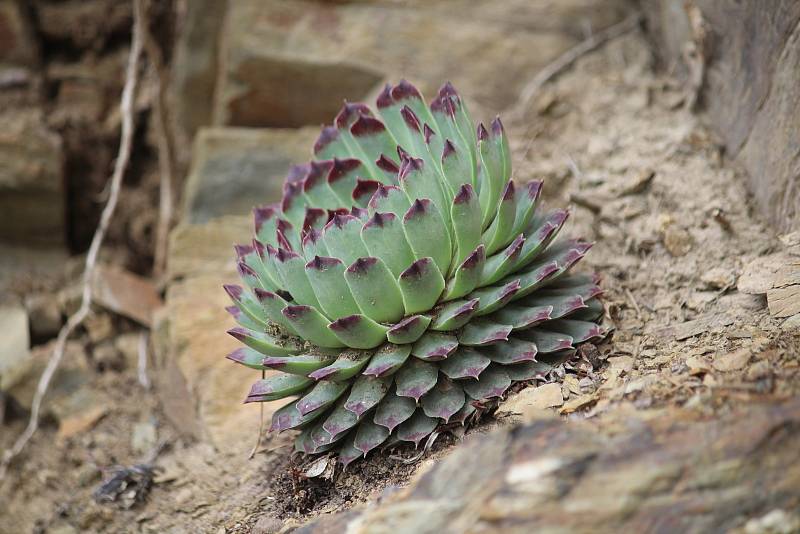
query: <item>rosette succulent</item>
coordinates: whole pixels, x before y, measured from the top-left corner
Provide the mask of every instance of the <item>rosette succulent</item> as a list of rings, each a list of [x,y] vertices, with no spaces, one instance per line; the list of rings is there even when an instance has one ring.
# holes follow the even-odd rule
[[[224,286],[234,305],[228,308],[240,326],[228,332],[245,345],[227,358],[257,370],[278,370],[253,384],[246,403],[292,398],[274,413],[271,430],[300,429],[294,447],[303,454],[335,451],[344,465],[380,446],[401,441],[418,444],[441,425],[466,422],[483,400],[501,397],[514,382],[540,380],[575,353],[575,345],[605,335],[598,323],[603,311],[596,278],[569,272],[591,246],[581,240],[554,240],[569,212],[539,208],[542,182],[514,183],[509,145],[501,120],[475,127],[464,102],[450,84],[444,85],[428,106],[416,88],[404,81],[380,93],[375,111],[361,103],[346,103],[331,126],[324,127],[313,149],[313,161],[290,169],[279,204],[255,208],[255,237],[249,245],[237,245],[238,270],[245,286]]]

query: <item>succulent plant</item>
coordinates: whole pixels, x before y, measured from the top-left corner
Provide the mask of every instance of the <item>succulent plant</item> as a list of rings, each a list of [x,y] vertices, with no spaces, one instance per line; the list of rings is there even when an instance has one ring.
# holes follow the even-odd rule
[[[569,215],[567,211],[538,209],[542,181],[512,182],[509,143],[500,120],[475,128],[465,104],[450,83],[443,86],[428,107],[416,87],[404,81],[393,87],[387,85],[377,99],[377,115],[363,103],[346,103],[331,126],[324,127],[313,148],[313,162],[291,168],[279,204],[255,208],[255,237],[250,245],[237,245],[238,270],[245,286],[224,286],[234,305],[228,309],[240,325],[228,332],[245,345],[227,358],[256,370],[278,370],[253,384],[246,403],[292,398],[274,413],[271,430],[301,429],[294,447],[305,454],[335,451],[345,466],[379,446],[399,441],[419,443],[441,425],[466,422],[482,401],[502,396],[514,382],[539,380],[573,355],[577,344],[605,335],[597,322],[603,311],[596,278],[569,272],[591,246],[582,240],[553,240]]]

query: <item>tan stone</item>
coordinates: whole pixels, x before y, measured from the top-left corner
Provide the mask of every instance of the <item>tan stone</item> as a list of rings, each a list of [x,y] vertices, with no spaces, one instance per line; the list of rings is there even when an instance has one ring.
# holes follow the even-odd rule
[[[742,348],[730,353],[716,356],[712,363],[714,369],[724,372],[743,369],[747,364],[751,357],[751,350],[747,348]]]
[[[534,387],[526,388],[517,393],[506,400],[498,406],[498,412],[501,412],[521,415],[524,421],[531,420],[551,415],[547,408],[559,407],[563,405],[564,401],[562,394],[561,384],[556,383],[552,383]]]
[[[3,334],[3,340],[0,344],[0,391],[5,391],[20,381],[30,365],[28,319],[25,309],[20,306],[2,306],[0,310],[0,330]]]

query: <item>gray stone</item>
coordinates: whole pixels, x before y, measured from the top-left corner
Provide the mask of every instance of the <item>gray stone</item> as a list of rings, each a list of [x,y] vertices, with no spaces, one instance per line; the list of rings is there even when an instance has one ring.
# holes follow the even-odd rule
[[[410,6],[397,3],[335,3],[270,0],[244,0],[230,3],[220,55],[220,74],[216,91],[215,124],[289,126],[330,122],[342,99],[359,100],[374,92],[381,78],[394,81],[405,76],[430,96],[448,79],[466,96],[478,118],[486,119],[515,102],[524,83],[545,65],[583,38],[587,28],[597,31],[620,20],[625,15],[626,1],[608,0],[597,10],[596,2],[588,0],[550,0],[531,3],[527,0],[420,2]]]
[[[797,73],[800,68],[800,3],[793,0],[777,0],[767,3],[757,0],[746,0],[732,4],[725,0],[696,0],[690,4],[699,10],[705,32],[709,35],[708,49],[703,53],[706,73],[700,96],[708,120],[724,142],[727,153],[741,161],[749,174],[750,190],[760,211],[773,224],[781,229],[796,228],[800,223],[800,161],[797,157],[797,140],[800,136],[800,86],[797,82]],[[677,65],[686,78],[689,70],[684,63],[684,52],[695,37],[682,0],[647,0],[644,5],[650,31],[657,43],[656,47],[666,68]]]
[[[215,217],[232,214],[239,215],[247,214],[254,206],[276,201],[280,198],[283,180],[291,164],[305,162],[310,156],[311,147],[318,133],[317,129],[274,129],[208,128],[200,131],[195,140],[191,170],[184,189],[184,220],[190,223],[204,223]]]
[[[18,383],[22,378],[30,365],[28,319],[25,309],[20,306],[7,305],[0,308],[0,330],[3,334],[3,339],[0,343],[0,391],[6,391]]]
[[[64,242],[65,235],[64,220],[63,162],[61,140],[59,136],[46,128],[41,113],[35,110],[14,111],[10,110],[0,114],[3,129],[0,133],[0,172],[0,211],[3,215],[3,223],[0,227],[0,239],[30,244],[59,244]]]

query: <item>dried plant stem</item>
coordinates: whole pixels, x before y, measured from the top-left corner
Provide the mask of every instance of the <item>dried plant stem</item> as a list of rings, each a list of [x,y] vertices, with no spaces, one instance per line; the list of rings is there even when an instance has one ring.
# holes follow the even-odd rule
[[[155,96],[153,106],[154,125],[157,142],[157,152],[159,172],[159,213],[155,239],[153,275],[156,280],[160,280],[165,272],[168,243],[168,235],[173,216],[173,180],[174,154],[172,138],[169,129],[170,122],[168,114],[167,97],[167,74],[160,47],[143,19],[142,26],[144,41],[144,47],[153,72],[153,81],[155,88]]]
[[[540,70],[535,77],[528,82],[523,88],[516,104],[508,114],[513,120],[524,116],[531,102],[545,84],[554,78],[582,56],[594,50],[606,42],[626,34],[636,28],[642,20],[642,13],[636,12],[624,20],[601,31],[590,35],[587,39],[570,49]]]
[[[50,383],[64,356],[67,341],[71,333],[80,325],[90,312],[93,297],[92,288],[98,254],[118,201],[122,180],[130,159],[134,130],[134,104],[143,39],[141,21],[144,14],[141,0],[134,0],[134,23],[131,46],[126,71],[126,79],[122,94],[120,107],[122,120],[119,150],[111,178],[108,198],[87,254],[82,283],[82,298],[80,307],[68,320],[60,331],[48,363],[40,378],[32,403],[30,418],[27,427],[11,448],[5,451],[0,466],[0,481],[4,478],[11,461],[22,452],[38,428],[42,402]]]
[[[149,334],[147,330],[144,329],[140,332],[138,350],[138,363],[137,368],[138,380],[141,386],[146,390],[151,390],[151,383],[147,373],[148,348],[149,340]]]

